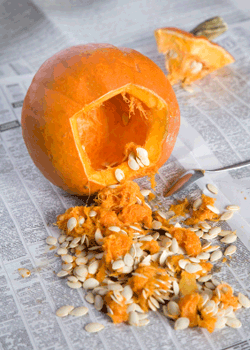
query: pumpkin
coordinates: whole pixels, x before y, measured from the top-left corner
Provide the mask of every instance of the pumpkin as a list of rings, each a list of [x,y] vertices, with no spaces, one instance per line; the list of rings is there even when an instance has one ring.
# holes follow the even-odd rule
[[[210,41],[205,36],[197,36],[179,29],[170,27],[162,28],[155,31],[155,36],[159,52],[165,54],[166,60],[166,68],[169,72],[168,77],[169,81],[173,85],[179,82],[188,85],[195,81],[204,77],[212,72],[229,64],[234,62],[234,58],[221,46]]]
[[[126,48],[120,48],[107,44],[89,44],[71,47],[60,52],[51,57],[43,64],[35,75],[26,95],[22,111],[22,125],[23,137],[30,155],[36,165],[47,179],[57,186],[73,194],[83,195],[94,193],[109,185],[117,183],[116,170],[120,169],[124,174],[124,178],[128,180],[155,173],[160,166],[169,158],[175,143],[179,128],[180,120],[179,108],[174,91],[161,69],[147,57],[134,50]],[[135,152],[138,147],[143,148],[147,151],[149,164],[145,166],[141,165],[138,170],[132,170],[128,163],[128,155]]]

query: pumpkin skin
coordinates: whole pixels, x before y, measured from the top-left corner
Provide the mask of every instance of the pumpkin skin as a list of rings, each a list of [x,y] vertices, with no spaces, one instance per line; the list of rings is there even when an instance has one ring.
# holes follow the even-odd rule
[[[47,179],[57,186],[73,194],[83,195],[93,193],[108,185],[117,183],[115,176],[115,168],[124,170],[125,178],[129,180],[154,173],[169,157],[174,147],[180,124],[180,116],[178,104],[173,89],[161,69],[147,57],[132,49],[120,48],[107,44],[89,44],[75,46],[61,51],[50,58],[42,65],[34,77],[25,98],[22,111],[22,127],[23,137],[29,153],[35,164]],[[101,155],[108,153],[107,157],[115,159],[116,145],[127,145],[130,135],[134,133],[135,138],[140,138],[140,130],[145,134],[139,145],[148,150],[150,165],[134,171],[129,168],[126,161],[121,161],[120,149],[118,166],[109,166],[105,169],[97,169]],[[104,148],[98,144],[99,136],[102,140],[106,140],[105,130],[111,122],[113,103],[116,109],[123,103],[121,94],[135,98],[144,105],[150,118],[144,121],[137,111],[136,117],[132,117],[127,126],[121,125],[120,121],[114,120],[112,126],[116,124],[122,138],[112,145],[112,129],[108,135],[109,139]]]

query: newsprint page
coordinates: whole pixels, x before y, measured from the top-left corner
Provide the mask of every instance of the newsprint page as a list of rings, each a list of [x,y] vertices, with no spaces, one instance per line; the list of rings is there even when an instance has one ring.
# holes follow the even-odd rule
[[[34,165],[23,142],[20,124],[22,105],[27,90],[34,74],[42,63],[57,51],[75,44],[93,42],[106,42],[135,49],[148,56],[159,65],[165,73],[164,56],[158,54],[153,33],[155,29],[166,26],[175,26],[188,31],[204,20],[217,15],[223,16],[230,29],[215,40],[234,56],[236,62],[212,74],[192,86],[193,92],[184,91],[179,85],[174,87],[181,110],[181,128],[174,152],[156,176],[157,185],[155,191],[157,197],[150,205],[160,204],[162,211],[167,211],[170,205],[183,198],[196,198],[202,192],[213,197],[206,189],[206,183],[213,183],[219,190],[216,203],[221,211],[229,204],[237,204],[242,208],[231,220],[223,224],[223,230],[237,230],[237,251],[228,264],[218,263],[215,275],[216,279],[227,282],[234,287],[235,292],[250,295],[250,167],[215,175],[207,176],[188,188],[169,198],[163,197],[162,192],[188,169],[213,169],[241,162],[250,159],[250,19],[228,0],[206,0],[202,1],[186,0],[172,2],[143,0],[71,1],[47,1],[9,0],[0,3],[0,180],[0,350],[27,350],[31,349],[50,350],[126,350],[170,350],[174,349],[191,350],[250,349],[250,311],[242,308],[236,312],[243,325],[239,330],[227,327],[211,334],[200,328],[189,328],[182,331],[174,331],[172,321],[163,316],[162,311],[150,313],[150,323],[145,327],[134,327],[123,324],[114,325],[105,314],[95,310],[94,306],[86,302],[84,289],[69,289],[64,279],[59,279],[55,274],[60,270],[61,260],[55,256],[56,250],[50,250],[44,241],[48,235],[58,237],[59,233],[54,224],[57,216],[71,206],[86,205],[84,199],[72,196],[48,182]],[[84,305],[89,308],[89,313],[83,317],[56,318],[55,311],[66,303],[76,306]],[[103,331],[95,334],[87,333],[83,327],[90,322],[101,322],[105,327]],[[23,279],[17,271],[22,267],[31,270],[31,276]],[[151,188],[147,178],[136,180],[142,188]]]

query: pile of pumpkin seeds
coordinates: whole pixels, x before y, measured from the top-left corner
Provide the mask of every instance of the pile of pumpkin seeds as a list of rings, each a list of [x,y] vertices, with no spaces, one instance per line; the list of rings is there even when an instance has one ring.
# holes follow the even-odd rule
[[[99,263],[103,256],[102,245],[102,231],[98,228],[95,233],[95,245],[90,246],[89,238],[85,235],[74,238],[69,234],[77,225],[81,225],[85,219],[72,217],[67,221],[67,234],[62,233],[57,239],[51,236],[47,237],[46,241],[48,245],[57,247],[57,255],[61,257],[62,263],[62,269],[57,273],[57,277],[65,277],[69,288],[78,289],[82,288],[86,291],[85,300],[100,311],[104,306],[104,297],[109,291],[113,292],[112,299],[119,304],[121,299],[126,299],[128,317],[128,324],[135,326],[146,326],[150,321],[147,315],[133,299],[133,290],[127,282],[132,275],[141,275],[138,277],[148,278],[142,274],[138,274],[135,270],[140,266],[150,266],[152,262],[157,262],[159,266],[163,268],[170,279],[164,288],[159,284],[155,284],[154,294],[148,297],[145,289],[141,290],[143,297],[147,299],[149,310],[158,311],[163,303],[163,313],[166,317],[175,320],[174,327],[177,331],[189,327],[189,318],[181,317],[178,302],[180,297],[179,282],[175,269],[168,261],[168,256],[183,254],[184,258],[178,261],[180,269],[194,274],[203,270],[200,262],[208,261],[215,263],[231,256],[236,253],[237,247],[231,243],[238,241],[236,231],[222,230],[220,226],[211,226],[205,221],[188,228],[200,238],[202,245],[202,252],[195,257],[188,256],[183,248],[179,246],[177,240],[166,230],[164,235],[157,232],[162,229],[161,221],[153,220],[151,232],[143,233],[143,228],[136,224],[129,226],[134,230],[133,244],[129,252],[124,256],[112,262],[112,269],[123,273],[122,277],[118,275],[116,282],[107,275],[101,283],[93,277],[87,278],[88,274],[95,275],[99,268]],[[217,287],[223,282],[217,280],[211,273],[203,276],[196,274],[197,289],[203,299],[203,307],[208,314],[217,318],[215,328],[220,329],[226,326],[237,328],[241,327],[241,322],[236,318],[232,305],[225,309],[222,302],[215,303],[211,298],[216,295],[220,298],[220,291]],[[55,313],[59,317],[65,317],[69,315],[78,316],[85,316],[89,310],[84,306],[76,308],[71,305],[64,305]],[[219,209],[214,206],[208,206],[208,209],[220,215],[219,223],[229,220],[240,208],[235,205],[229,205],[221,215]],[[151,255],[140,248],[144,241],[157,240],[161,250],[155,254]],[[238,293],[238,309],[242,307],[250,308],[250,301],[246,295]],[[91,323],[85,327],[87,332],[98,332],[104,328],[103,324]],[[165,213],[157,211],[158,215],[165,219],[169,219],[176,214],[170,211]],[[202,198],[197,198],[193,204],[193,210],[197,210],[202,203]],[[109,230],[126,234],[126,231],[117,226],[110,226]],[[225,247],[223,251],[220,244],[213,244],[213,240],[219,237]],[[214,194],[218,192],[215,186],[208,184],[207,189]],[[146,188],[140,191],[145,198],[152,192]],[[89,217],[94,217],[98,214],[94,211],[90,211]],[[112,315],[112,310],[107,306],[107,311]],[[182,227],[180,223],[176,223],[174,227]],[[164,283],[159,275],[159,283]]]

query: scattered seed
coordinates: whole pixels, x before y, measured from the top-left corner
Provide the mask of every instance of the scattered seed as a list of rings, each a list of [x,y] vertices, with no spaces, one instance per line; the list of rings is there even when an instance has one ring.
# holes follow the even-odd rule
[[[62,270],[69,271],[73,268],[73,264],[72,263],[68,263],[66,264],[62,264]]]
[[[54,246],[57,244],[57,238],[56,238],[52,236],[48,236],[46,239],[46,243],[49,245]]]
[[[85,330],[90,333],[95,333],[100,331],[104,329],[105,328],[104,325],[103,325],[99,323],[90,323],[85,326]]]
[[[227,318],[223,317],[217,317],[217,319],[215,325],[215,329],[221,329],[225,327],[226,326]],[[218,313],[217,314],[218,316]]]
[[[84,281],[83,286],[84,289],[93,289],[99,285],[99,281],[94,278],[88,278],[88,279]]]
[[[66,317],[74,308],[74,306],[70,305],[66,305],[61,307],[56,311],[56,315],[59,317]]]
[[[134,262],[134,260],[132,256],[128,253],[126,255],[125,253],[124,260],[125,265],[129,266],[129,267],[133,266]]]
[[[220,211],[217,207],[210,205],[206,205],[207,208],[211,211],[216,214],[219,214],[220,212]]]
[[[173,281],[173,290],[175,295],[177,296],[179,293],[179,286],[177,282],[175,281]]]
[[[226,211],[228,212],[224,212],[220,217],[221,222],[222,221],[226,221],[232,218],[234,213],[232,212],[234,211]]]
[[[208,274],[210,275],[203,276],[199,278],[198,277],[198,282],[204,283],[205,282],[209,281],[212,277],[212,275]]]
[[[231,245],[227,247],[224,253],[225,256],[229,255],[230,256],[234,254],[236,252],[237,248],[235,245]]]
[[[205,282],[205,286],[210,289],[213,290],[215,289],[215,287],[213,283],[211,282]]]
[[[68,271],[62,270],[58,272],[57,275],[59,277],[64,277],[68,275],[70,273]]]
[[[240,206],[236,205],[230,205],[226,207],[227,210],[232,211],[239,211],[240,210]]]
[[[201,265],[197,264],[193,263],[195,264],[188,263],[185,267],[185,270],[189,273],[195,273],[202,270],[202,269]]]
[[[21,277],[26,278],[30,276],[31,274],[30,270],[29,270],[26,268],[19,268],[18,271]]]
[[[91,263],[88,268],[88,273],[93,275],[97,273],[99,265],[99,261],[95,261]]]
[[[133,326],[137,326],[139,325],[139,321],[138,314],[134,311],[130,312],[129,311],[129,316],[128,323]]]
[[[200,263],[200,259],[196,257],[191,257],[188,259],[192,262],[196,263]]]
[[[71,231],[76,227],[77,223],[77,219],[75,217],[71,217],[67,222],[67,228],[69,232]]]
[[[97,212],[93,210],[92,209],[89,213],[89,217],[95,217],[97,214]]]
[[[73,261],[73,257],[71,255],[65,254],[67,255],[62,255],[61,258],[64,262],[68,264],[68,263],[72,263]]]
[[[175,237],[174,239],[173,237],[172,242],[170,249],[174,254],[177,254],[179,249],[179,246],[177,241]]]
[[[211,227],[208,223],[204,222],[202,223],[201,224],[201,225],[203,229],[203,230],[207,230],[207,231],[211,229]]]
[[[212,282],[216,287],[220,285],[221,284],[220,281],[213,277],[211,279]]]
[[[198,255],[197,256],[198,259],[203,260],[208,260],[210,258],[210,254],[207,252],[203,252]]]
[[[81,306],[82,307],[78,307],[69,312],[70,315],[78,317],[86,315],[88,313],[88,309],[87,307]]]
[[[218,235],[223,237],[227,235],[232,233],[233,231],[226,230],[223,230],[219,233],[220,234]]]
[[[75,276],[70,276],[67,278],[69,282],[75,283],[79,281],[78,280]]]
[[[87,277],[88,271],[87,267],[83,265],[81,265],[74,268],[74,273],[78,278],[78,276],[81,277]]]
[[[64,243],[67,237],[67,235],[60,235],[59,239],[58,237],[58,241],[60,244]]]
[[[124,261],[122,260],[118,260],[116,261],[112,264],[112,268],[113,270],[117,270],[124,267],[125,265]]]
[[[75,260],[76,265],[85,265],[87,263],[88,259],[85,257],[80,257]]]
[[[115,171],[115,177],[118,182],[120,182],[125,178],[125,174],[124,173],[121,169],[117,168]]]
[[[149,300],[148,299],[148,304],[149,308],[153,311],[157,311],[157,309],[153,303]]]
[[[238,299],[241,305],[245,308],[250,308],[250,302],[249,298],[244,295],[241,293],[238,294]]]
[[[213,262],[217,261],[217,260],[221,259],[222,255],[222,254],[221,250],[217,250],[213,252],[210,257],[210,261]]]
[[[151,191],[147,189],[143,189],[142,188],[141,193],[144,197],[147,197],[151,192]]]
[[[242,325],[239,319],[231,317],[227,317],[226,325],[232,328],[240,328]]]
[[[223,239],[219,240],[223,243],[229,244],[235,242],[237,240],[237,236],[234,234],[230,234],[226,235]]]
[[[175,322],[174,327],[175,330],[182,330],[188,328],[188,327],[190,323],[189,319],[185,317],[180,317],[182,318],[178,318]]]
[[[202,202],[202,198],[199,198],[195,200],[193,204],[193,208],[196,210],[201,206]]]
[[[68,281],[67,280],[67,284],[70,288],[74,289],[78,289],[82,287],[82,283],[78,281],[76,283]]]
[[[96,310],[100,311],[103,307],[104,303],[103,299],[100,295],[96,295],[94,301],[94,305],[96,309]]]
[[[207,184],[207,189],[212,193],[216,195],[217,193],[218,195],[218,189],[212,184]]]
[[[200,238],[204,237],[203,236],[203,231],[201,230],[199,230],[194,233]]]
[[[85,297],[86,301],[91,304],[94,304],[94,300],[95,300],[93,293],[89,292],[88,292]]]
[[[127,301],[131,299],[133,295],[133,291],[131,287],[128,285],[126,286],[125,286],[122,292],[122,296],[125,297],[125,298]]]

